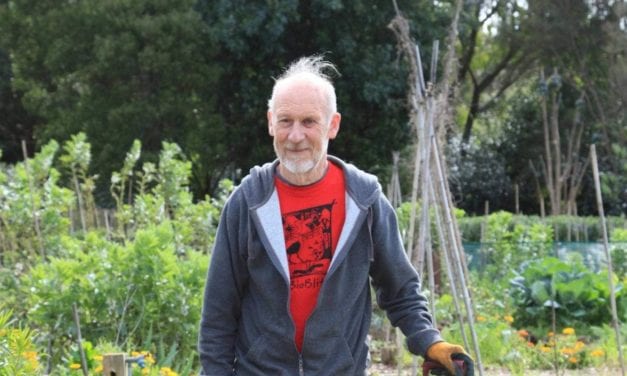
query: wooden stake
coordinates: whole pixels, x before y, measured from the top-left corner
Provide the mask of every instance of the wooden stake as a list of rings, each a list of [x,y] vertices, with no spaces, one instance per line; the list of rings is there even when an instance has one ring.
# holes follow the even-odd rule
[[[610,291],[610,296],[612,316],[612,323],[615,331],[616,341],[619,359],[623,376],[625,376],[625,367],[623,357],[623,352],[621,342],[619,321],[617,311],[616,300],[613,279],[613,269],[608,237],[606,220],[604,214],[603,204],[600,185],[596,148],[594,144],[592,144],[590,149],[595,187],[598,212],[600,219],[605,253],[608,264],[608,283]]]
[[[37,208],[35,204],[34,191],[34,187],[30,170],[30,165],[28,157],[27,149],[25,140],[21,140],[22,148],[24,158],[25,168],[27,173],[30,195],[31,206],[33,214],[33,220],[38,241],[39,249],[42,259],[45,259],[45,253],[43,245],[43,240],[41,232],[38,212]]]
[[[127,376],[126,357],[126,353],[112,353],[103,355],[103,375],[108,376]]]
[[[82,340],[79,315],[76,303],[73,303],[72,306],[73,315],[77,331],[77,339],[79,351],[81,362],[81,368],[84,376],[88,376],[88,371],[86,359],[84,351],[82,344]]]
[[[429,188],[431,199],[434,204],[434,211],[436,227],[440,244],[440,250],[445,262],[445,267],[455,307],[456,312],[460,325],[460,330],[465,348],[469,349],[470,348],[466,333],[464,326],[464,322],[465,322],[459,302],[459,294],[457,288],[457,284],[454,277],[454,270],[447,251],[448,246],[444,235],[444,231],[441,218],[439,211],[440,209],[436,202],[435,192],[435,187],[433,187],[433,181],[431,181],[430,190]],[[435,317],[435,310],[433,314]]]
[[[515,214],[518,215],[520,214],[519,207],[520,209],[519,200],[519,187],[517,183],[514,185],[515,197]]]
[[[448,195],[444,180],[445,179],[442,165],[441,165],[439,152],[437,143],[435,138],[432,138],[432,151],[434,154],[435,166],[438,176],[440,192],[445,209],[445,221],[449,229],[449,234],[452,238],[451,244],[453,245],[452,254],[453,252],[453,262],[456,268],[457,275],[461,284],[468,321],[470,331],[473,342],[476,363],[479,370],[479,375],[483,376],[484,374],[479,347],[479,344],[474,326],[474,315],[467,284],[464,273],[461,257],[463,257],[462,251],[460,250],[456,232],[454,228],[452,209],[449,205]]]

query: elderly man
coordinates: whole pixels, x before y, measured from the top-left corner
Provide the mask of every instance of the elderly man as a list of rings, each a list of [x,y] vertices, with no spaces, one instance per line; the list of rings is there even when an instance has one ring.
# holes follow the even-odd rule
[[[452,353],[464,353],[463,348],[443,341],[428,312],[426,299],[420,292],[418,276],[405,255],[394,210],[384,196],[376,178],[337,158],[327,155],[328,142],[339,134],[341,116],[336,109],[335,90],[324,70],[336,68],[318,56],[296,60],[276,81],[267,107],[268,131],[272,137],[277,160],[252,169],[227,201],[220,221],[205,290],[199,340],[199,351],[203,375],[365,375],[367,369],[368,349],[367,338],[371,317],[371,284],[374,289],[379,306],[386,311],[392,324],[399,327],[406,336],[409,351],[439,361],[453,373]]]

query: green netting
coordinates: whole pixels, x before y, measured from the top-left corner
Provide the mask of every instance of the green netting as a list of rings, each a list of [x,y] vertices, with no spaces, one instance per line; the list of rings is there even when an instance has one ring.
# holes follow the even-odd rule
[[[535,257],[553,256],[565,260],[580,258],[587,267],[596,272],[597,272],[607,267],[607,259],[605,253],[603,242],[554,242],[549,253],[545,255],[529,255],[529,260]],[[464,251],[467,256],[468,266],[470,270],[482,271],[485,267],[493,262],[492,254],[497,247],[508,246],[514,250],[528,248],[533,245],[533,242],[526,242],[523,244],[500,242],[463,242],[462,244]],[[609,246],[615,271],[622,272],[627,269],[627,242],[610,242]]]

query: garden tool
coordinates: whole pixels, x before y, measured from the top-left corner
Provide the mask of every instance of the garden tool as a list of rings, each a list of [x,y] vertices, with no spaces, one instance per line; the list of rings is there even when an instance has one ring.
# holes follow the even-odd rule
[[[422,366],[423,370],[423,376],[427,376],[431,375],[435,376],[474,376],[474,362],[468,355],[461,353],[454,353],[452,356],[456,371],[457,372],[453,375],[440,363],[432,360],[425,360]]]

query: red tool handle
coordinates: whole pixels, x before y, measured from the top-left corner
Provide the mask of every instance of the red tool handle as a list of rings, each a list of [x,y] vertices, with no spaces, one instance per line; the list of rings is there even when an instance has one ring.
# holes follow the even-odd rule
[[[444,366],[438,362],[427,360],[422,364],[423,372],[423,376],[427,376],[434,375],[434,376],[441,375],[450,376],[450,374]],[[462,360],[454,360],[454,362],[462,371],[464,376],[466,373],[466,363]]]

